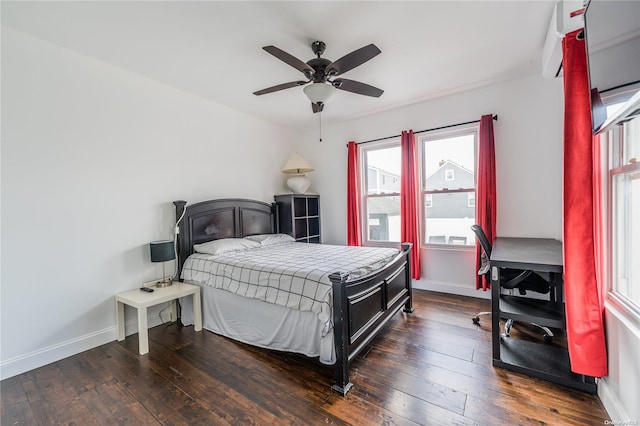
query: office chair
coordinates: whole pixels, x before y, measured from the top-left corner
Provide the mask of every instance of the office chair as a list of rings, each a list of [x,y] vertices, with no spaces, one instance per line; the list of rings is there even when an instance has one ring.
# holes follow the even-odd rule
[[[517,289],[521,295],[526,295],[526,291],[532,291],[543,294],[550,293],[550,284],[543,277],[530,270],[524,270],[505,268],[500,268],[500,272],[501,288],[512,290]],[[478,271],[478,275],[484,275],[486,280],[491,282],[490,275],[490,258],[492,250],[492,246],[482,228],[478,225],[474,223],[471,227],[482,247],[483,251],[481,254],[481,266]],[[550,343],[553,339],[553,333],[548,327],[534,323],[530,323],[544,331],[544,341]],[[505,325],[505,335],[509,336],[510,330],[514,322],[512,319],[508,319]],[[479,324],[480,315],[490,315],[492,312],[479,312],[472,320],[474,324]]]

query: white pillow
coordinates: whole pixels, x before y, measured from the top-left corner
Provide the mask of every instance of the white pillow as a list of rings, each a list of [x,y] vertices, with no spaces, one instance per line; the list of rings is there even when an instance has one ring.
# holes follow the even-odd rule
[[[194,245],[194,250],[199,253],[209,254],[213,255],[228,252],[245,250],[251,248],[260,247],[259,243],[245,239],[237,238],[227,238],[210,241],[206,243]]]
[[[260,234],[256,235],[246,236],[245,239],[254,242],[260,243],[260,245],[267,245],[278,244],[286,242],[293,242],[296,240],[288,234]]]

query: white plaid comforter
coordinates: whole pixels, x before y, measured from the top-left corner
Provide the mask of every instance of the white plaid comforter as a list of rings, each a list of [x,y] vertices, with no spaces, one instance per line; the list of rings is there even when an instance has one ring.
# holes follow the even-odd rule
[[[352,279],[379,269],[389,262],[398,254],[400,250],[389,248],[358,247],[288,242],[215,255],[194,253],[186,260],[180,277],[185,280],[226,290],[236,294],[295,309],[314,312],[325,325],[325,333],[330,328],[332,317],[332,285],[328,275],[337,272],[349,272]]]

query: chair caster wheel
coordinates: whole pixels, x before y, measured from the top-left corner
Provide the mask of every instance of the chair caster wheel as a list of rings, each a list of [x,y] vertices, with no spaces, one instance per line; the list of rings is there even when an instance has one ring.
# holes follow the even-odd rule
[[[545,343],[552,343],[553,339],[553,336],[551,336],[547,334],[546,333],[543,337]]]
[[[479,324],[479,322],[480,318],[477,316],[473,318],[472,317],[472,322],[477,325]]]

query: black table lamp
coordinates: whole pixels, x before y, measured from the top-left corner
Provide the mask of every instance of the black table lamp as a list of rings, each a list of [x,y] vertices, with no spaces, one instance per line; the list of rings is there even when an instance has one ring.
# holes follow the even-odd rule
[[[155,241],[150,243],[150,256],[152,262],[162,262],[163,270],[163,280],[156,283],[156,287],[166,287],[172,285],[172,277],[166,277],[165,270],[165,262],[176,259],[175,258],[174,241],[170,240],[164,240],[160,241]]]

